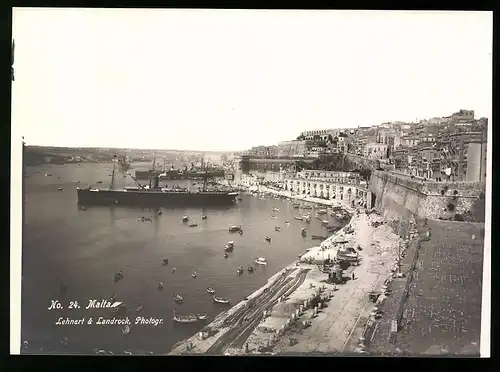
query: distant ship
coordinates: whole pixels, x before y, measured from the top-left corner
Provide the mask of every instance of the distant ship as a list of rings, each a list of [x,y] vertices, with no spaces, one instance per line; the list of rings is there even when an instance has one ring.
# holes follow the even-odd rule
[[[160,187],[159,183],[161,178],[165,176],[165,173],[158,174],[154,173],[154,178],[149,180],[149,185],[145,186],[141,185],[136,178],[130,175],[138,185],[138,187],[126,187],[122,189],[114,189],[115,165],[118,161],[115,156],[111,178],[111,184],[109,189],[100,189],[88,187],[84,188],[77,187],[78,205],[124,205],[147,206],[199,206],[222,205],[229,205],[234,204],[239,193],[232,190],[220,190],[216,189],[210,190],[206,189],[208,175],[205,171],[203,186],[196,191],[190,191],[186,189]]]

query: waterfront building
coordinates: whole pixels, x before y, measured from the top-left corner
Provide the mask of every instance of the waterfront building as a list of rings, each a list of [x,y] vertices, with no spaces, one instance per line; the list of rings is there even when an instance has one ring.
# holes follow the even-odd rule
[[[331,200],[335,200],[346,205],[362,205],[369,209],[372,207],[372,195],[370,190],[366,181],[362,180],[358,173],[350,172],[342,172],[314,170],[300,171],[294,175],[287,175],[282,183],[284,191],[288,191],[295,195],[304,195]]]

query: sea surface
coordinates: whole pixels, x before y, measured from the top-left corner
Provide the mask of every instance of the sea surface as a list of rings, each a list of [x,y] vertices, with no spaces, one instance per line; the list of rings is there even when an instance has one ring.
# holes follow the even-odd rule
[[[192,208],[162,209],[162,215],[156,215],[154,210],[123,207],[89,207],[81,211],[77,205],[76,183],[104,188],[109,187],[111,164],[68,164],[27,167],[22,256],[22,314],[21,337],[24,353],[92,353],[99,349],[119,355],[127,351],[133,354],[165,354],[177,342],[192,335],[203,327],[205,323],[189,324],[175,324],[172,320],[173,311],[180,315],[207,313],[211,320],[228,306],[214,303],[206,288],[213,287],[217,295],[230,298],[234,305],[266,283],[269,277],[297,259],[297,255],[321,242],[310,239],[311,235],[328,235],[320,220],[314,218],[316,209],[311,210],[313,218],[310,226],[293,218],[301,213],[286,201],[241,194],[241,199],[234,206],[219,208]],[[107,309],[85,309],[90,299],[110,299],[113,294],[128,307],[125,316],[131,320],[130,333],[123,334],[121,325],[97,325],[96,320],[101,316],[109,318],[115,316]],[[238,276],[235,269],[239,266],[253,264],[256,257],[267,257],[268,265]],[[164,320],[159,326],[134,324],[137,316]],[[55,325],[59,317],[86,320],[84,325]],[[115,183],[117,187],[136,184],[132,179],[117,175]],[[244,235],[227,232],[231,224],[243,225]],[[233,239],[235,251],[224,258],[224,245]],[[59,300],[65,309],[48,310],[52,300]],[[181,222],[184,215],[199,226],[191,228]],[[184,296],[184,304],[175,304],[172,297],[176,294]],[[125,278],[115,283],[113,277],[122,268]],[[140,216],[153,217],[152,222],[139,222]],[[304,239],[299,232],[305,226],[309,235]],[[191,181],[172,181],[182,187]],[[70,302],[79,305],[78,309],[69,309]],[[150,165],[134,164],[134,168],[146,168]],[[157,288],[158,281],[165,283],[162,291]],[[169,258],[168,266],[161,265],[163,258]],[[67,286],[66,292],[61,294],[61,283]],[[136,313],[138,305],[143,304],[143,311]],[[342,224],[324,215],[333,224]],[[275,232],[275,225],[281,226],[281,232]],[[271,244],[265,241],[266,236],[272,237]],[[192,277],[193,270],[197,272],[197,278]],[[205,220],[200,219],[203,214],[209,217]],[[280,209],[276,212],[272,211],[273,206]],[[87,323],[91,317],[94,323]]]

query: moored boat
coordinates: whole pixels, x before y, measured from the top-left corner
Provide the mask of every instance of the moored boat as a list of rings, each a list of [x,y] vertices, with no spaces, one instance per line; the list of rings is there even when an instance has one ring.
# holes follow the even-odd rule
[[[190,224],[189,227],[196,227],[199,225],[195,224]]]
[[[226,244],[224,250],[227,252],[232,252],[234,248],[233,247],[233,246]]]
[[[177,323],[184,323],[182,324],[194,323],[198,322],[198,321],[207,319],[207,314],[202,314],[188,315],[182,316],[176,315],[175,311],[174,310],[173,318],[172,320]]]
[[[267,261],[266,258],[262,257],[260,257],[255,260],[255,262],[256,264],[265,266],[267,265]]]
[[[189,221],[189,220],[188,216],[183,216],[182,221],[185,223]]]
[[[227,298],[221,297],[213,296],[213,300],[215,303],[226,304],[230,304],[231,302],[231,300]]]
[[[208,287],[207,290],[208,293],[213,294],[215,293],[215,289],[214,289],[210,287]]]
[[[298,220],[302,221],[303,219],[303,217],[301,216],[296,216],[294,217],[297,221]]]
[[[326,236],[312,235],[311,238],[313,240],[324,240],[328,238]]]
[[[177,294],[173,296],[175,302],[178,303],[182,303],[183,301],[183,297]]]
[[[242,229],[241,225],[237,226],[238,225],[231,225],[229,228],[229,232],[238,232],[242,231]]]
[[[238,267],[237,269],[237,273],[238,275],[242,275],[243,273],[243,268],[242,267]]]

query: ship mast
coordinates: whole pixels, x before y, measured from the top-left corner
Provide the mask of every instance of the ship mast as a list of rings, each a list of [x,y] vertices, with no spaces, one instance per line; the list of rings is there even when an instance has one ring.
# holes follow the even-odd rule
[[[202,170],[204,167],[205,171],[203,177],[203,191],[206,191],[206,187],[207,183],[208,175],[207,169],[205,165],[204,158],[202,158]]]
[[[110,190],[114,189],[115,170],[115,167],[117,155],[115,153],[113,156],[113,166],[111,179]]]

